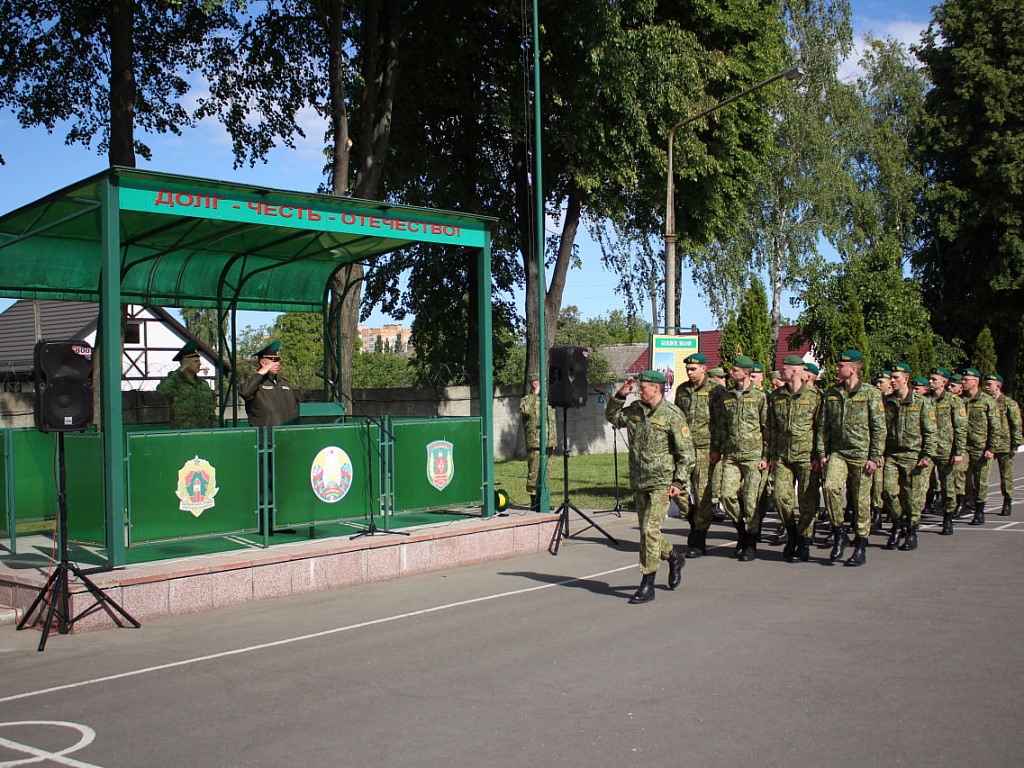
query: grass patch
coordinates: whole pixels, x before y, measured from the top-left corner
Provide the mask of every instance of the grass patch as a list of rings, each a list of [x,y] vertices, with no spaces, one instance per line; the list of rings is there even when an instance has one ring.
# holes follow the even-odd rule
[[[569,500],[577,507],[584,510],[609,510],[615,507],[615,463],[613,454],[596,454],[592,455],[570,455],[568,461]],[[505,489],[509,494],[512,506],[529,506],[529,496],[525,489],[527,468],[525,460],[495,460],[495,487]],[[552,504],[557,507],[563,499],[563,456],[558,451],[549,460],[548,476]],[[629,487],[627,454],[619,453],[618,460],[619,503],[625,508],[633,508],[633,498]]]

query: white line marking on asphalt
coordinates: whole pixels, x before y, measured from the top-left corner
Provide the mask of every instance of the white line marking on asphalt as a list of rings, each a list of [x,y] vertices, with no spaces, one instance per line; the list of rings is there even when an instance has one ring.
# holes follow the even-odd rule
[[[1019,522],[1009,522],[996,527],[992,530],[1005,530],[1019,525]]]
[[[637,568],[637,563],[580,577],[575,577],[552,583],[478,597],[344,626],[269,642],[177,661],[43,689],[21,693],[0,698],[0,704],[51,693],[70,690],[94,684],[118,680],[238,655],[320,638],[358,629],[379,625],[497,599],[521,595]]]
[[[80,736],[78,742],[57,752],[51,752],[0,737],[0,745],[12,751],[32,755],[28,758],[0,762],[0,768],[11,768],[24,765],[44,763],[53,763],[74,768],[99,768],[99,766],[79,761],[66,757],[69,753],[80,750],[93,742],[96,736],[95,731],[89,727],[81,724],[63,721],[18,721],[12,722],[0,723],[0,728],[12,726],[59,726],[77,731]]]

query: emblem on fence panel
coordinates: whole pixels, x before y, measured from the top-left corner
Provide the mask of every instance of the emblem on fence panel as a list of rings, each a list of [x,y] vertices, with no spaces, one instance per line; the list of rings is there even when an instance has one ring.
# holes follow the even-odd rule
[[[335,503],[344,498],[351,488],[353,479],[353,466],[350,458],[346,451],[336,446],[329,446],[324,448],[316,455],[311,466],[311,485],[314,493],[322,501],[326,503]]]
[[[206,460],[196,456],[191,460],[187,461],[182,468],[178,470],[178,480],[176,494],[180,501],[179,510],[190,512],[193,516],[198,518],[204,511],[215,506],[214,498],[219,490],[216,484],[216,469]]]
[[[450,483],[454,473],[453,443],[442,440],[430,442],[426,447],[427,453],[427,478],[431,485],[439,490],[443,490]]]

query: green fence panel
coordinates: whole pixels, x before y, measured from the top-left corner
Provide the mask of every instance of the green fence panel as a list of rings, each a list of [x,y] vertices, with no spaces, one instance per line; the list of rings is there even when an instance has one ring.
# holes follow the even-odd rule
[[[455,507],[481,505],[483,500],[482,432],[480,418],[450,418],[409,421],[393,421],[391,430],[394,437],[393,459],[390,469],[394,492],[394,509],[396,513]]]
[[[2,454],[0,462],[0,535],[7,537],[11,536],[14,532],[13,506],[8,497],[9,486],[8,479],[8,465],[10,454],[11,428],[0,430],[0,450]],[[14,550],[14,543],[12,539],[12,550]]]
[[[73,433],[64,436],[69,539],[79,542],[105,545],[104,487],[102,445],[102,437],[96,433]]]
[[[42,521],[55,518],[57,510],[56,475],[56,434],[44,433],[34,429],[19,429],[11,429],[11,453],[9,465],[9,480],[12,485],[12,494],[7,497],[13,503],[15,523]]]
[[[160,541],[258,530],[258,478],[257,429],[225,429],[219,430],[133,434],[128,437],[128,477],[129,545]]]
[[[348,425],[309,425],[280,427],[273,430],[273,476],[275,524],[279,526],[324,523],[379,514],[381,489],[380,433],[377,425],[352,424]]]

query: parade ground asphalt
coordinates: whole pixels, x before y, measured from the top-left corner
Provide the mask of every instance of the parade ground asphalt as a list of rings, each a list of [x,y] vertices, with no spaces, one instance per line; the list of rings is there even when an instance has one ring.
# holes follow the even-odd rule
[[[708,557],[687,561],[680,589],[669,592],[663,567],[654,602],[636,607],[626,602],[638,585],[635,514],[598,512],[593,518],[620,542],[615,546],[593,529],[562,543],[559,555],[538,554],[383,582],[146,622],[140,627],[50,637],[44,653],[37,652],[39,632],[0,626],[0,765],[129,767],[546,766],[1019,766],[1024,762],[1022,605],[1024,601],[1024,502],[1010,518],[999,516],[994,476],[987,524],[973,527],[961,519],[952,538],[938,535],[937,519],[928,517],[917,552],[883,551],[885,536],[873,536],[864,568],[829,565],[825,547],[815,547],[810,564],[784,564],[779,546],[762,545],[752,564],[731,559],[735,533],[726,525],[713,526]],[[665,532],[677,545],[685,542],[686,521],[670,518]],[[1024,499],[1024,459],[1019,454],[1016,499]],[[571,531],[584,527],[573,514]]]

